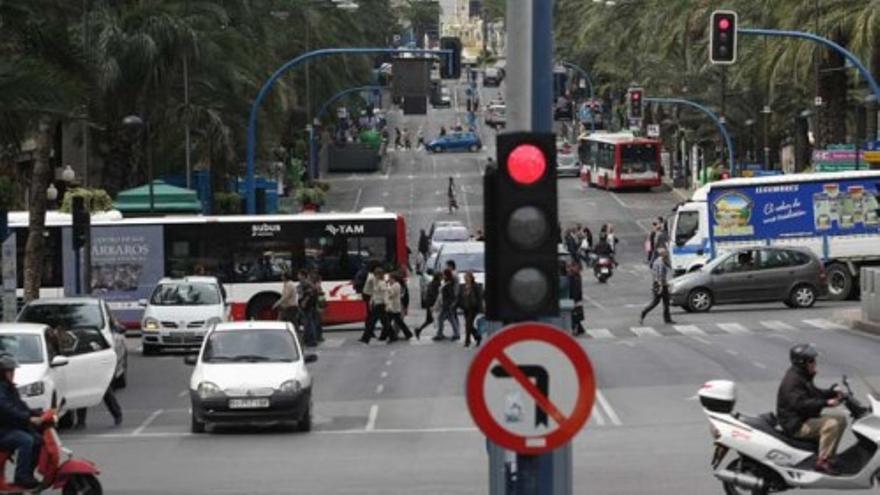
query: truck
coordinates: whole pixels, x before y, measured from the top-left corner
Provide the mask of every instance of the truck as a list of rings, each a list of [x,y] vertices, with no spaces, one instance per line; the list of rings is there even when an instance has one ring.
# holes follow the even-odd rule
[[[814,252],[825,265],[830,299],[843,300],[857,294],[860,266],[880,265],[880,170],[827,173],[814,173],[731,179],[706,184],[695,191],[690,200],[677,205],[671,228],[671,264],[676,275],[698,270],[711,259],[731,249],[754,246],[781,246],[806,248]]]

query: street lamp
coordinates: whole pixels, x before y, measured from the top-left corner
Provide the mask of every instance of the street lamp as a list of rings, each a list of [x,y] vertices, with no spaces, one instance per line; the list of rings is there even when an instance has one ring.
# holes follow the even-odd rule
[[[749,131],[750,143],[748,156],[748,160],[753,163],[755,159],[755,138],[754,125],[756,122],[755,120],[750,118],[743,123],[748,127]]]
[[[64,168],[61,173],[61,180],[68,184],[73,182],[75,179],[75,172],[72,167],[68,163]]]
[[[50,209],[57,199],[59,194],[58,190],[55,186],[54,183],[50,183],[46,191],[46,197],[50,205]]]
[[[154,214],[154,188],[153,161],[152,150],[150,144],[150,126],[143,118],[137,115],[130,115],[123,118],[122,124],[130,128],[139,128],[142,132],[142,143],[146,157],[148,172],[149,213]]]
[[[764,170],[770,170],[770,156],[769,133],[770,117],[772,113],[771,107],[765,104],[761,111],[764,116]]]

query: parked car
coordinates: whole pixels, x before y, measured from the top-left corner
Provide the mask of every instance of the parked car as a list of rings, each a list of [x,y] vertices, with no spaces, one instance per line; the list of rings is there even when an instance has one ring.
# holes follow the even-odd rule
[[[439,250],[441,246],[447,243],[456,243],[465,242],[470,240],[470,233],[468,229],[462,225],[463,226],[449,226],[439,227],[434,230],[430,238],[430,252],[435,252]]]
[[[487,107],[484,121],[488,125],[494,127],[506,127],[506,105],[502,103],[503,104],[491,104]]]
[[[503,73],[500,69],[491,67],[485,69],[483,76],[483,87],[498,87],[503,79]]]
[[[214,326],[207,336],[197,356],[186,356],[185,363],[195,366],[190,382],[189,390],[191,401],[191,429],[193,433],[203,433],[209,424],[241,423],[289,422],[301,431],[310,431],[312,424],[312,377],[304,364],[317,361],[317,354],[304,355],[295,330],[289,322],[275,321],[226,322]]]
[[[67,298],[49,298],[33,300],[23,307],[16,321],[24,323],[38,323],[67,330],[93,329],[99,331],[106,342],[110,343],[116,356],[116,363],[112,383],[115,388],[124,388],[127,384],[127,375],[128,353],[125,336],[125,328],[113,318],[108,306],[103,299],[88,297],[71,297]]]
[[[557,176],[560,177],[566,176],[573,177],[577,177],[580,172],[580,164],[578,156],[572,145],[566,142],[561,142],[557,141]]]
[[[780,301],[792,308],[807,308],[812,306],[818,298],[827,294],[826,274],[823,264],[812,252],[796,248],[763,247],[737,249],[718,257],[699,270],[674,279],[670,288],[672,303],[692,312],[707,312],[714,304],[746,303]]]
[[[13,354],[21,366],[16,372],[15,381],[22,398],[30,409],[42,409],[57,408],[64,419],[64,423],[69,424],[67,412],[75,409],[91,407],[100,403],[112,380],[116,363],[116,357],[110,343],[99,330],[93,327],[70,328],[59,331],[43,323],[0,323],[0,352]]]
[[[461,132],[457,133],[451,133],[437,138],[429,142],[425,148],[430,152],[438,153],[449,151],[463,151],[478,152],[482,147],[482,143],[479,137],[473,132]]]
[[[229,306],[226,302],[224,291],[216,277],[197,276],[178,279],[163,278],[158,283],[149,300],[141,300],[140,304],[145,307],[142,319],[142,342],[144,355],[152,355],[162,347],[171,348],[189,348],[199,346],[208,330],[214,325],[229,320]]]

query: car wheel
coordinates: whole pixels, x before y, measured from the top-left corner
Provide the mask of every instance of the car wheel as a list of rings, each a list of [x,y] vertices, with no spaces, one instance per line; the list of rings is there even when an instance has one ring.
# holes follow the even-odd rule
[[[142,355],[145,356],[151,356],[157,354],[158,350],[157,346],[153,344],[150,344],[144,343],[142,347]]]
[[[198,434],[205,433],[206,429],[206,422],[197,420],[194,414],[191,414],[191,433]]]
[[[471,144],[473,145],[470,145],[469,150],[471,152],[476,152],[481,148],[477,145],[475,144]]]
[[[100,495],[103,493],[101,483],[95,475],[91,474],[72,474],[67,480],[62,489],[62,495]]]
[[[312,424],[311,403],[304,413],[302,417],[298,420],[297,425],[297,430],[301,432],[310,432],[312,429]]]
[[[816,298],[816,291],[812,286],[805,284],[801,284],[792,289],[789,300],[793,307],[800,308],[808,308],[814,305]]]
[[[828,298],[832,300],[846,300],[852,291],[853,287],[853,278],[848,268],[844,264],[836,263],[829,266],[827,269]]]
[[[704,288],[698,288],[693,290],[692,290],[688,297],[688,305],[692,312],[706,312],[713,306],[713,298],[711,292]]]

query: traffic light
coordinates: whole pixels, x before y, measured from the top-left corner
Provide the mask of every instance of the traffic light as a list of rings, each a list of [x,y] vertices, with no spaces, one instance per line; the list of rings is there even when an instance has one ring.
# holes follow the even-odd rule
[[[88,241],[90,226],[90,214],[85,205],[83,196],[72,196],[72,229],[73,233],[72,237],[73,245],[73,249],[77,250],[87,245]]]
[[[643,116],[643,88],[631,88],[628,90],[629,110],[629,118],[640,120]]]
[[[442,79],[460,79],[461,75],[461,58],[462,44],[459,38],[455,37],[444,37],[440,39],[440,49],[445,50],[452,50],[453,54],[442,54],[440,58],[440,74]]]
[[[710,42],[710,61],[714,64],[730,65],[736,62],[737,54],[737,13],[732,11],[719,10],[712,13],[710,27],[711,31]]]
[[[485,263],[486,267],[486,314],[489,319],[503,321],[516,321],[542,316],[556,316],[558,312],[559,267],[558,262],[558,226],[555,135],[551,133],[518,132],[499,134],[497,138],[498,166],[487,169],[484,181],[484,224],[486,231]]]

